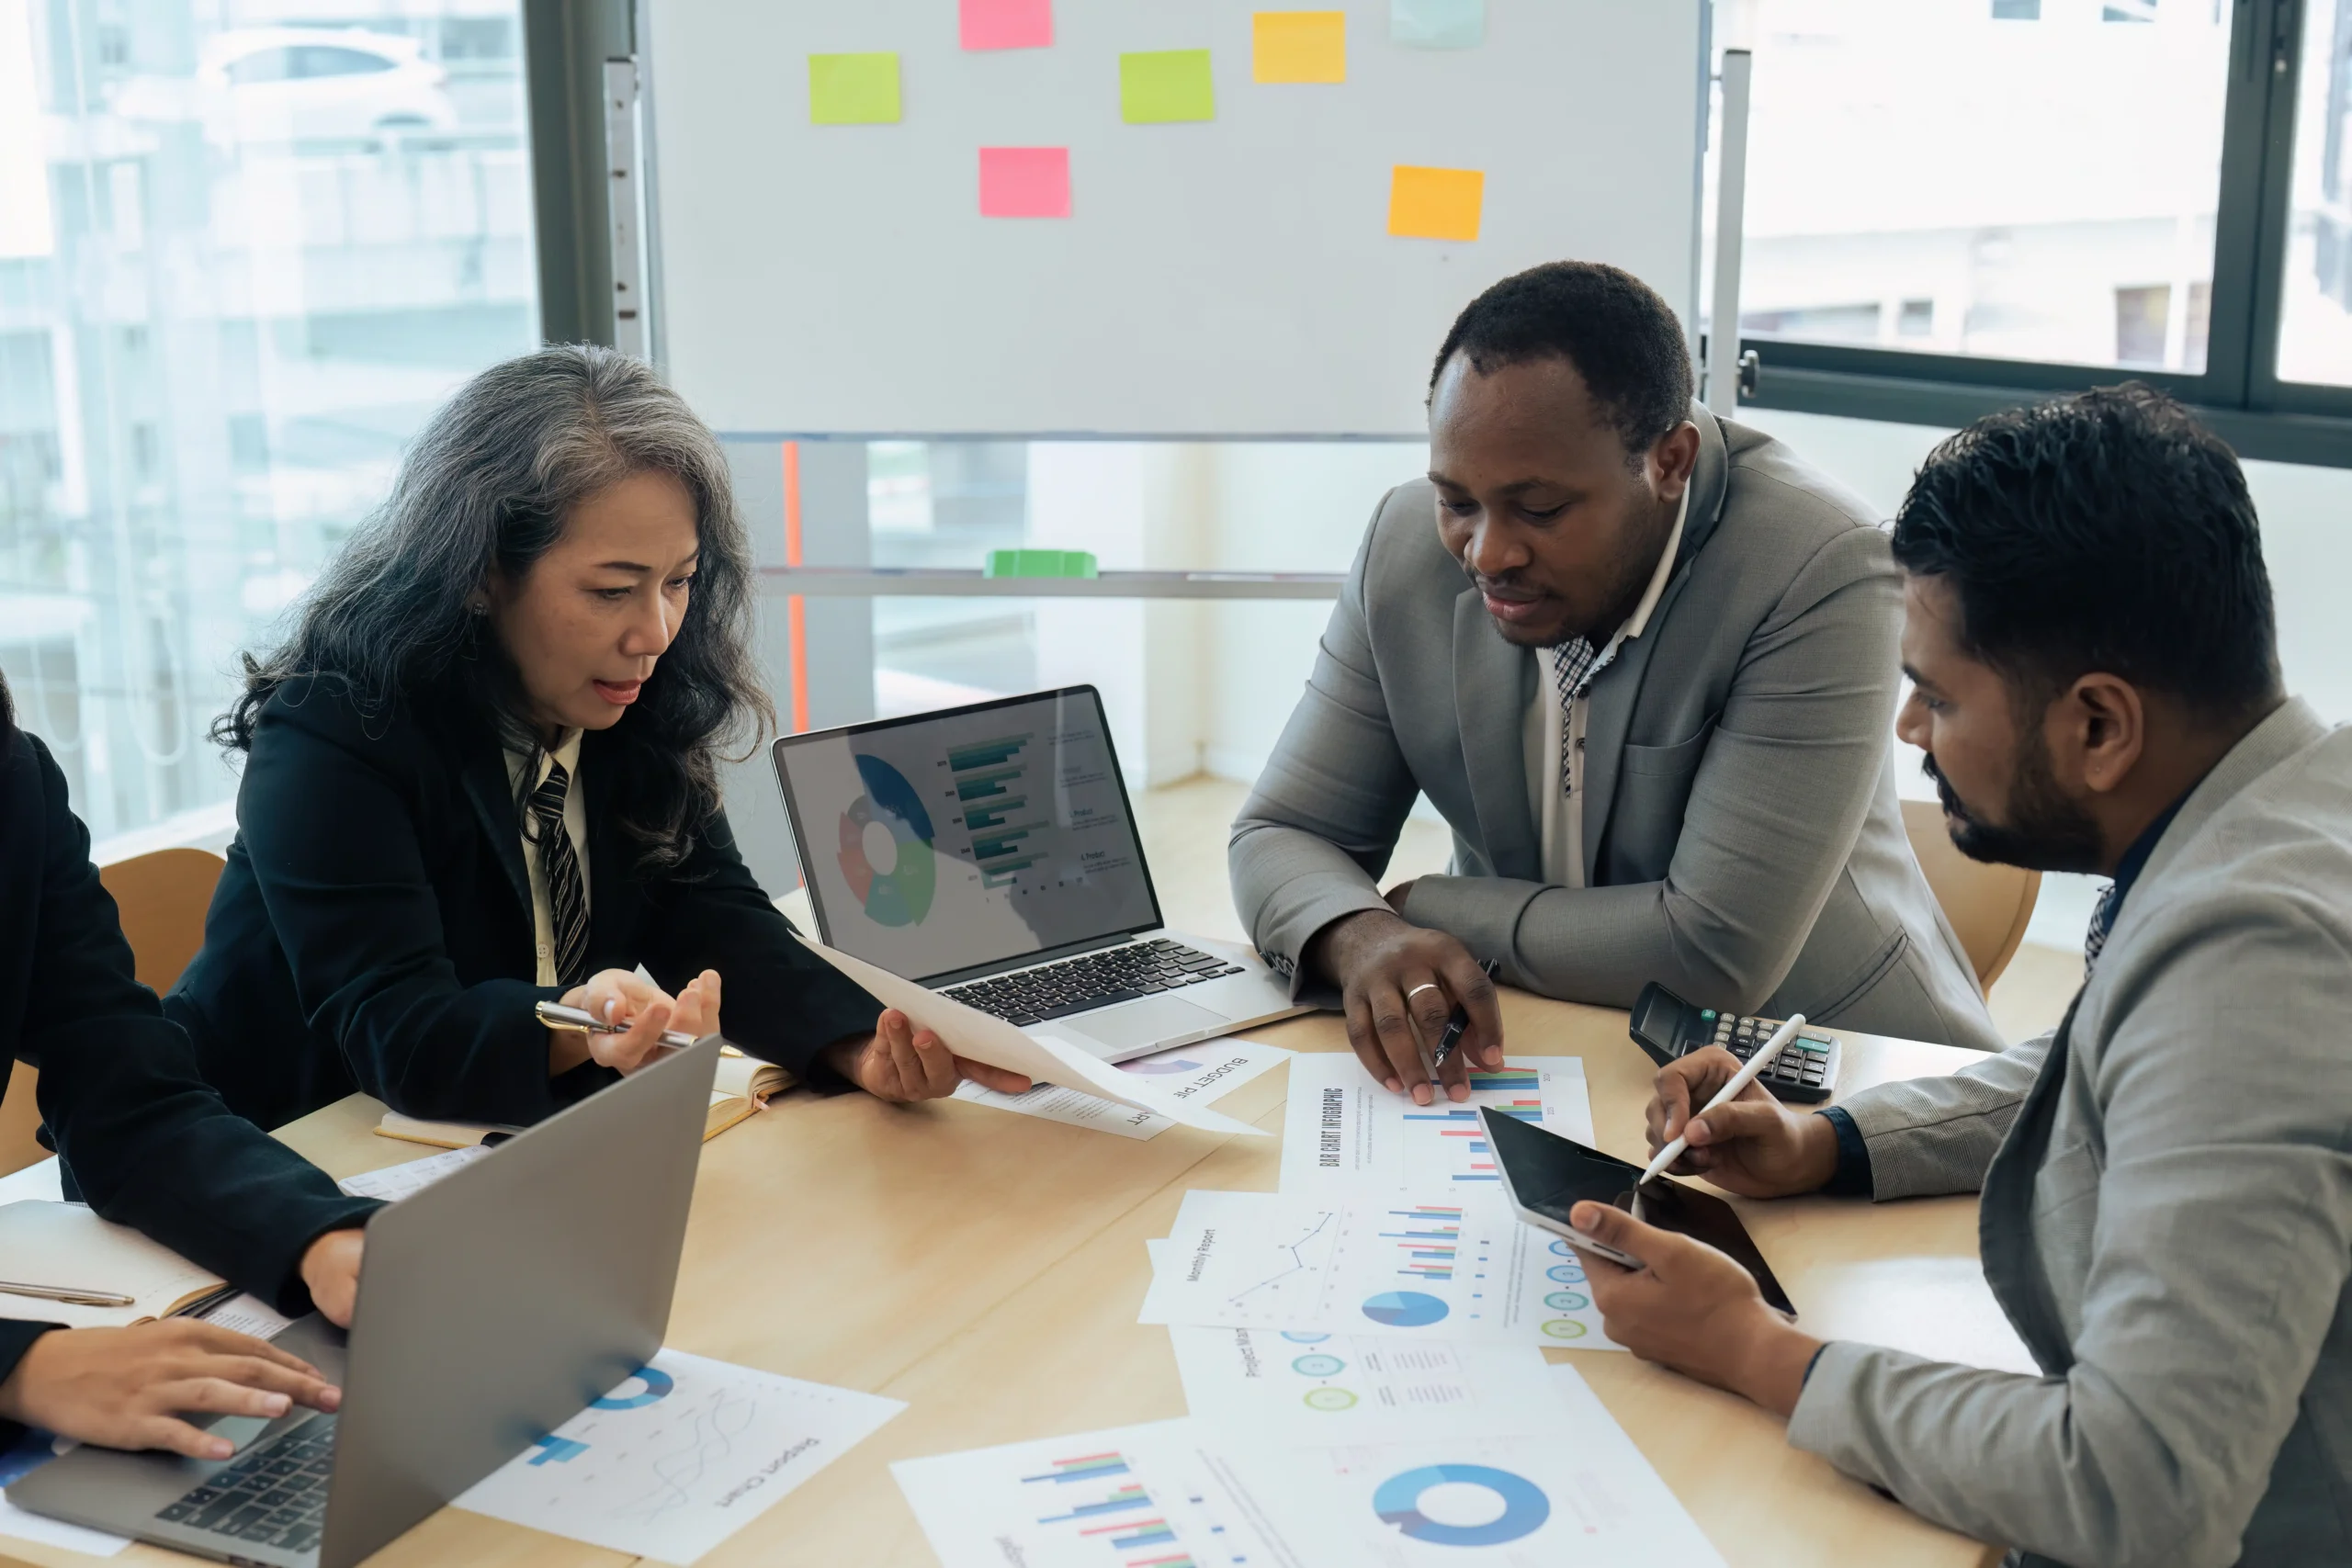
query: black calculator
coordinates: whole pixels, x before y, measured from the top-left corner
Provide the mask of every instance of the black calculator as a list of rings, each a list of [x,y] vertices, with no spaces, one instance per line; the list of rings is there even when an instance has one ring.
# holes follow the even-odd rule
[[[1783,1021],[1730,1014],[1696,1007],[1654,981],[1642,990],[1628,1018],[1630,1037],[1660,1066],[1681,1055],[1712,1045],[1722,1045],[1744,1062],[1770,1039]],[[1842,1055],[1838,1042],[1830,1033],[1801,1028],[1800,1032],[1756,1080],[1785,1102],[1817,1103],[1831,1098]]]

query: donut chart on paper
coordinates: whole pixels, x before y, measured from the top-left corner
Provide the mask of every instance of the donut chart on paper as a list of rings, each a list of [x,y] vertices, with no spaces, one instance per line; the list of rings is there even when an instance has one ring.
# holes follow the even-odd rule
[[[1373,1506],[1382,1520],[1410,1539],[1441,1545],[1476,1547],[1498,1545],[1523,1539],[1543,1528],[1552,1510],[1546,1495],[1527,1478],[1495,1467],[1472,1464],[1433,1464],[1405,1471],[1381,1483],[1373,1495]],[[1467,1525],[1442,1522],[1423,1513],[1419,1506],[1425,1493],[1442,1484],[1484,1489],[1500,1501],[1501,1512],[1484,1523]]]

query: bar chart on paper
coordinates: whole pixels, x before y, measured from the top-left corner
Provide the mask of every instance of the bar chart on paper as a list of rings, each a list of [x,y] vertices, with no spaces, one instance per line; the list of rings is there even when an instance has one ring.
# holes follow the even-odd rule
[[[1461,1203],[1358,1198],[1332,1202],[1293,1195],[1195,1190],[1187,1193],[1170,1238],[1153,1249],[1154,1275],[1139,1322],[1285,1331],[1371,1333],[1438,1338],[1610,1348],[1574,1255],[1489,1198]]]
[[[1299,1568],[1303,1561],[1284,1539],[1291,1532],[1276,1522],[1282,1499],[1254,1497],[1207,1429],[1190,1420],[1174,1421],[898,1462],[892,1471],[945,1568],[1000,1568],[1011,1562],[1043,1568]]]
[[[1574,1057],[1510,1057],[1499,1070],[1471,1072],[1467,1100],[1439,1100],[1424,1107],[1373,1080],[1351,1055],[1306,1054],[1292,1063],[1281,1182],[1283,1192],[1359,1192],[1369,1187],[1427,1194],[1495,1195],[1500,1182],[1478,1112],[1488,1107],[1589,1145],[1593,1135],[1581,1060]]]

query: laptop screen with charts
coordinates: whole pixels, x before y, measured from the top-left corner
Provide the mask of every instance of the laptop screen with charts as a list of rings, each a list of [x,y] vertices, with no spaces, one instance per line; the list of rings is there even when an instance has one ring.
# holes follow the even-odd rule
[[[1162,919],[1097,691],[1079,686],[777,739],[772,750],[820,936],[829,943],[909,979],[940,982],[1159,928]]]

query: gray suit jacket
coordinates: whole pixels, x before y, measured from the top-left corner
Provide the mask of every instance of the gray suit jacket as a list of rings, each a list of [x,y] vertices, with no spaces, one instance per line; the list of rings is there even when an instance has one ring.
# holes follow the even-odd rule
[[[1947,1077],[1883,1087],[1847,1103],[1870,1149],[1876,1197],[1983,1189],[1980,1245],[1988,1282],[2045,1374],[2037,1378],[1938,1363],[1857,1344],[1831,1344],[1817,1361],[1790,1425],[1790,1438],[1951,1528],[2077,1568],[2352,1563],[2352,730],[2329,730],[2295,700],[2244,739],[2191,794],[2132,889],[2067,1027]]]
[[[1625,1007],[1654,979],[1702,1005],[1984,1049],[2001,1046],[1962,952],[1919,872],[1900,822],[1889,739],[1898,676],[1899,585],[1885,537],[1861,502],[1771,439],[1693,408],[1702,440],[1678,563],[1648,625],[1590,687],[1582,889],[1540,882],[1539,836],[1527,796],[1521,720],[1536,678],[1534,659],[1502,638],[1437,534],[1433,490],[1424,479],[1397,487],[1381,502],[1329,626],[1306,693],[1233,829],[1228,858],[1240,917],[1269,962],[1293,976],[1300,949],[1331,919],[1382,905],[1376,885],[1416,795],[1426,793],[1453,829],[1453,874],[1419,879],[1405,912],[1417,924],[1450,931],[1516,986],[1571,1000]]]

